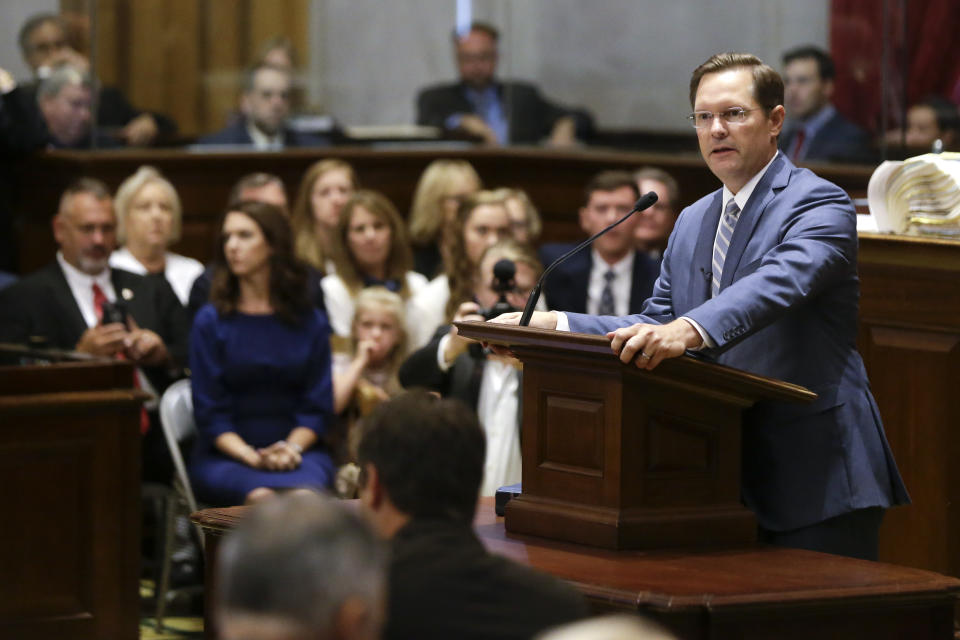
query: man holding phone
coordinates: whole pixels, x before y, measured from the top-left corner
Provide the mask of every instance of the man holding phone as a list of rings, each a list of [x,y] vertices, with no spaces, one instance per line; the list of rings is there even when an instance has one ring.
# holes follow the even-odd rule
[[[53,232],[60,248],[54,262],[4,290],[0,296],[0,342],[29,343],[36,346],[73,350],[98,356],[128,359],[137,365],[137,380],[144,390],[159,396],[179,374],[186,360],[188,329],[185,311],[168,283],[163,277],[142,276],[109,267],[108,260],[116,245],[116,220],[109,191],[101,181],[82,177],[65,190],[53,223]],[[167,482],[170,476],[164,469],[163,439],[158,429],[151,429],[143,422],[144,431],[153,431],[145,440],[144,476],[151,475],[150,448],[146,441],[158,440],[158,479]]]

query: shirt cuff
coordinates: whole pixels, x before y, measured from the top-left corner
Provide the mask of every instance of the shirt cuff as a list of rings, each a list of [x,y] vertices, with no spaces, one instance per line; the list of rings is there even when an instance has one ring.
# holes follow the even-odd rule
[[[441,338],[438,344],[437,355],[437,361],[440,371],[445,372],[449,371],[453,363],[448,364],[445,361],[444,355],[446,347],[451,338],[449,333]]]
[[[569,322],[568,318],[564,312],[554,311],[557,317],[557,321],[556,330],[561,331],[568,332],[570,331]]]
[[[686,316],[681,316],[682,319],[686,321],[695,329],[702,339],[702,344],[696,347],[689,348],[688,351],[700,351],[707,348],[713,348],[716,346],[702,326],[693,319]]]

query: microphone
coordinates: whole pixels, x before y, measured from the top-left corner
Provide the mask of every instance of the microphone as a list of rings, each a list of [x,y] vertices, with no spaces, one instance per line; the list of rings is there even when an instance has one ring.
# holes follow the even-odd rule
[[[614,223],[595,234],[552,262],[545,270],[532,290],[520,319],[519,326],[528,326],[541,292],[542,285],[547,276],[553,269],[573,255],[592,243],[596,239],[627,220],[635,213],[646,209],[653,205],[658,199],[657,193],[651,191],[639,198],[630,212]]]

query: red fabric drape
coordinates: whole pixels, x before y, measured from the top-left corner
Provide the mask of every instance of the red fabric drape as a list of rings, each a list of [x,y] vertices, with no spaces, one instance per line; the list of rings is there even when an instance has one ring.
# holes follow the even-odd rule
[[[932,93],[951,99],[960,79],[960,56],[956,48],[960,26],[960,0],[907,0],[904,11],[899,0],[888,1],[887,34],[883,33],[883,3],[873,0],[832,0],[830,36],[831,53],[838,67],[834,102],[842,113],[871,131],[878,132],[881,116],[881,106],[885,100],[888,110],[889,126],[899,126],[903,109]],[[888,41],[889,50],[888,85],[881,91],[883,37]],[[904,76],[907,80],[905,96],[903,88]]]

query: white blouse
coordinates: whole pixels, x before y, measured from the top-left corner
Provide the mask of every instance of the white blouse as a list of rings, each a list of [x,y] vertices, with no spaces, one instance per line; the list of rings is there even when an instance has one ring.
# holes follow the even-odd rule
[[[335,274],[331,274],[322,278],[320,283],[324,296],[324,301],[331,328],[335,335],[349,337],[355,308],[354,299],[341,277]],[[415,296],[428,285],[427,280],[422,274],[412,271],[408,271],[405,277],[410,296],[406,303],[406,327],[408,338],[408,343],[412,341],[418,321],[411,305]]]
[[[187,305],[191,288],[197,277],[203,273],[204,269],[203,264],[194,259],[167,251],[165,258],[165,266],[164,275],[183,305]],[[133,255],[125,246],[113,252],[109,261],[111,267],[121,269],[141,275],[148,275],[148,270]]]

